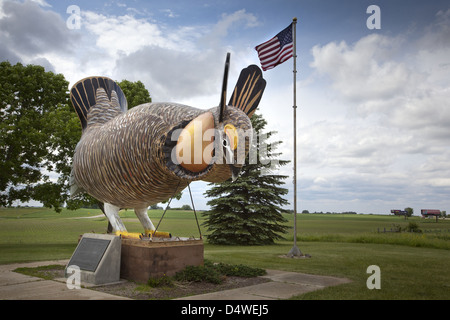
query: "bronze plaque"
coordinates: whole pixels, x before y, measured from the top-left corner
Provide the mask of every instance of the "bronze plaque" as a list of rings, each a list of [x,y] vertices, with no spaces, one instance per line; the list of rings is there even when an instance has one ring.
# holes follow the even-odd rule
[[[110,240],[91,238],[82,238],[73,255],[68,265],[70,266],[73,265],[78,266],[82,270],[95,272],[110,242]]]

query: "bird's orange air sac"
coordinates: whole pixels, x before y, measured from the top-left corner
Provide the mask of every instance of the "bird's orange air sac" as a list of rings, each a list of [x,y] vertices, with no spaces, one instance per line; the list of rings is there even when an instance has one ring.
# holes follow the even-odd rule
[[[176,145],[176,152],[177,162],[184,168],[192,172],[199,172],[205,170],[211,162],[213,155],[212,156],[214,136],[214,118],[212,112],[206,112],[192,120],[181,132]]]

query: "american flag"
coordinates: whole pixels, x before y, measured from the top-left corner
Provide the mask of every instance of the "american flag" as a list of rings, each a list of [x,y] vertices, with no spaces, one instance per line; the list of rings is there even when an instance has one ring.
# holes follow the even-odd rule
[[[258,56],[260,60],[262,68],[265,71],[271,69],[280,64],[284,62],[293,56],[293,45],[292,26],[292,22],[288,27],[283,30],[271,39],[255,47],[256,51],[258,52]]]

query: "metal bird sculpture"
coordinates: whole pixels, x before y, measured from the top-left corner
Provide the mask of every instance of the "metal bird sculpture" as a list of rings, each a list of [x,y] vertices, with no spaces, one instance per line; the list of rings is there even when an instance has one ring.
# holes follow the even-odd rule
[[[252,65],[242,70],[228,105],[225,103],[230,54],[228,52],[226,60],[223,83],[219,106],[206,110],[199,109],[175,103],[146,103],[128,110],[126,98],[117,83],[105,77],[91,77],[80,80],[71,88],[71,101],[80,119],[82,127],[82,135],[74,153],[71,180],[71,196],[83,191],[104,203],[104,211],[115,233],[125,237],[137,237],[128,232],[118,214],[120,208],[133,208],[144,229],[145,236],[154,236],[155,227],[147,215],[147,211],[149,206],[166,200],[186,187],[192,181],[222,182],[230,178],[236,179],[243,162],[237,160],[245,158],[250,148],[252,126],[250,119],[259,103],[266,84],[259,67]]]

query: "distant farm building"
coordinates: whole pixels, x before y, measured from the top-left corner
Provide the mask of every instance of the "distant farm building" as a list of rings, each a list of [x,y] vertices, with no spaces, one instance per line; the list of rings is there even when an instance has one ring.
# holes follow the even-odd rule
[[[406,211],[402,210],[391,210],[391,214],[392,213],[395,215],[407,215]]]
[[[441,211],[440,210],[430,209],[421,209],[421,213],[422,217],[428,217],[435,216],[437,221],[439,216],[441,215]]]

